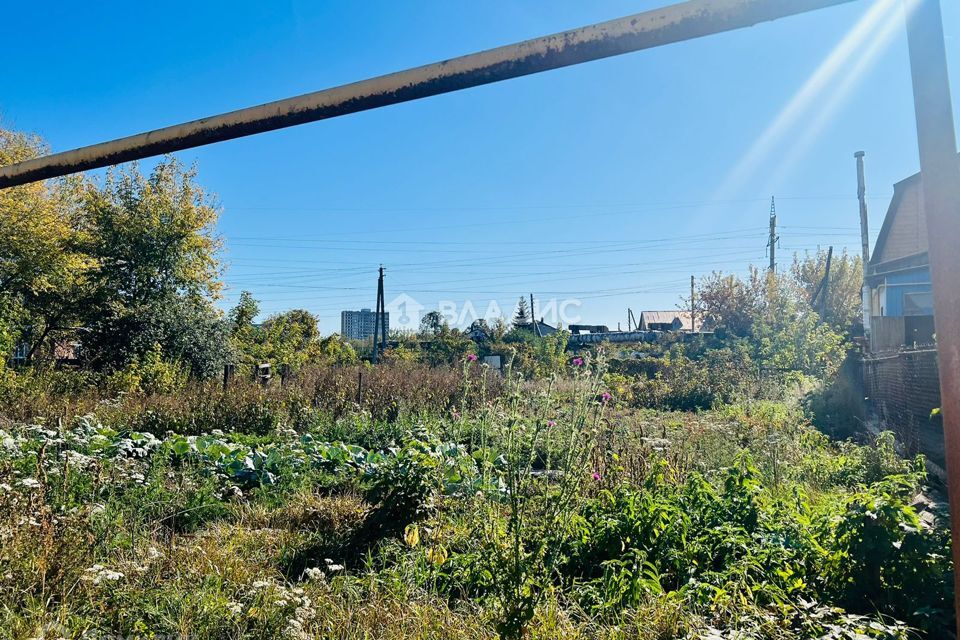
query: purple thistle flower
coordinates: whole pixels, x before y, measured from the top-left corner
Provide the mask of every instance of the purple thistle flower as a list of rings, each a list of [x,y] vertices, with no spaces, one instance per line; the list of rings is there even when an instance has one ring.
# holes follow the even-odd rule
[[[594,481],[599,481],[601,480],[601,476],[598,472],[594,472],[590,475]]]
[[[552,420],[548,420],[546,424],[548,426],[547,427],[551,428],[556,427],[557,423],[556,421]]]
[[[477,355],[473,354],[468,354],[466,358],[468,362],[476,362],[478,359]]]
[[[608,392],[604,392],[601,397],[601,402],[606,403],[612,400],[612,395]]]
[[[579,357],[577,357],[572,360],[573,367],[574,366],[578,367],[583,366],[584,362],[583,358]]]

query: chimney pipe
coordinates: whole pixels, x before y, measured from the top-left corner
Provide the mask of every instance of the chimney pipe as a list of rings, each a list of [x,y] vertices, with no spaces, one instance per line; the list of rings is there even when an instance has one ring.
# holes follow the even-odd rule
[[[854,154],[857,162],[858,194],[859,203],[862,251],[862,269],[863,273],[862,294],[862,319],[865,337],[869,340],[870,330],[870,320],[872,311],[871,290],[867,282],[867,270],[870,258],[868,222],[868,215],[865,194],[865,183],[864,160],[865,152],[859,151]]]

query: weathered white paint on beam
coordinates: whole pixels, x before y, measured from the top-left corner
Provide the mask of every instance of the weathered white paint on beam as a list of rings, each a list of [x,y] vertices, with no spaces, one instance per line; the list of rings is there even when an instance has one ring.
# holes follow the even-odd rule
[[[6,166],[0,168],[0,189],[82,171],[372,109],[636,51],[746,27],[784,17],[854,1],[850,0],[692,0],[685,2],[605,22],[299,96],[227,113]]]

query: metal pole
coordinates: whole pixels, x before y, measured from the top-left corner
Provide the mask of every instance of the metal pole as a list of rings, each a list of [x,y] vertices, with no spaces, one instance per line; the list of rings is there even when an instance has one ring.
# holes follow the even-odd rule
[[[828,312],[828,300],[830,284],[830,275],[832,260],[833,246],[829,246],[826,262],[825,273],[823,280],[823,288],[820,301],[821,311],[821,317],[825,320],[827,320],[826,316]]]
[[[542,337],[541,335],[540,326],[536,318],[535,308],[534,303],[534,295],[530,292],[530,309],[531,319],[533,324],[534,334],[538,337]]]
[[[777,218],[775,206],[775,197],[771,197],[771,207],[769,221],[769,238],[768,242],[769,250],[769,272],[773,274],[776,270],[776,259],[775,255],[776,251],[776,244],[779,238],[777,236],[776,232]]]
[[[691,0],[658,9],[365,80],[296,97],[289,98],[6,166],[0,168],[0,188],[13,186],[307,123],[441,94],[654,47],[752,26],[759,23],[854,1],[850,0]]]
[[[378,359],[378,353],[381,313],[380,315],[381,307],[380,306],[381,302],[383,282],[383,268],[381,264],[379,269],[379,273],[377,291],[377,296],[375,308],[375,321],[374,330],[372,338],[372,363],[377,365]]]
[[[385,309],[384,273],[384,269],[381,265],[380,270],[380,284],[379,289],[381,318],[381,355],[386,351],[387,345],[387,313]]]
[[[907,32],[915,106],[920,163],[923,207],[927,223],[941,394],[941,406],[945,442],[955,587],[955,612],[960,612],[960,553],[960,253],[956,249],[956,242],[960,235],[960,165],[958,157],[939,0],[920,0],[907,19]]]
[[[862,319],[865,341],[869,344],[871,306],[871,291],[867,282],[868,268],[870,257],[868,222],[868,214],[865,195],[865,181],[864,160],[865,152],[859,151],[854,154],[857,162],[858,194],[860,217],[862,252],[862,272],[863,276],[862,291]]]
[[[691,332],[697,332],[696,322],[695,301],[695,276],[691,274],[690,283],[690,293],[691,291],[690,300],[691,322]]]

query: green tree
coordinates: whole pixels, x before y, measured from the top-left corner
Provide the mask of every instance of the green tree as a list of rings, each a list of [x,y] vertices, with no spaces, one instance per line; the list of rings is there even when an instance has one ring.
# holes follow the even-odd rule
[[[818,299],[816,311],[836,330],[846,334],[852,333],[857,326],[862,326],[861,293],[863,278],[862,259],[858,256],[853,256],[844,251],[840,254],[832,256],[829,284],[825,295],[821,294],[822,302]],[[796,254],[791,269],[791,274],[809,301],[824,280],[826,272],[827,251],[821,250],[813,254],[806,254],[802,259]]]
[[[83,182],[79,177],[36,183],[0,190],[0,337],[0,343],[7,354],[13,343],[24,339],[30,346],[31,359],[55,334],[69,330],[77,323],[79,310],[86,308],[87,278],[93,262],[83,251],[83,211],[79,205],[79,195]],[[40,138],[0,128],[0,166],[35,158],[47,151]]]
[[[164,316],[161,307],[179,307],[182,302],[188,308],[204,310],[188,317],[209,322],[209,304],[220,290],[218,252],[221,244],[213,232],[219,212],[197,183],[195,170],[186,170],[174,158],[166,158],[155,166],[149,176],[144,176],[135,165],[109,173],[102,188],[87,188],[84,201],[88,237],[87,252],[95,263],[90,273],[94,292],[84,344],[92,363],[113,369],[144,356],[153,343],[139,334],[152,332],[150,319]],[[169,343],[158,341],[164,348]]]
[[[210,199],[196,183],[196,171],[185,169],[175,158],[169,157],[160,162],[147,177],[141,174],[136,164],[108,174],[104,188],[87,190],[86,206],[91,230],[90,254],[99,261],[94,272],[97,282],[108,301],[131,308],[150,303],[172,292],[195,297],[215,297],[221,288],[220,267],[217,257],[221,244],[214,232],[219,213]]]
[[[810,308],[809,298],[801,282],[795,276],[769,273],[752,266],[746,278],[715,273],[700,282],[696,297],[697,314],[701,317],[711,319],[720,331],[732,336],[745,338],[751,346],[754,359],[762,366],[781,373],[794,371],[806,375],[826,377],[834,375],[842,362],[846,348],[843,337]]]
[[[84,351],[94,364],[106,370],[119,370],[132,363],[144,362],[149,352],[154,360],[158,357],[169,363],[181,365],[198,378],[214,377],[230,359],[230,344],[228,326],[220,313],[206,300],[171,294],[154,304],[138,306],[139,313],[108,314],[95,318],[95,330],[81,336]]]
[[[261,355],[262,359],[279,364],[286,363],[296,366],[300,366],[316,354],[319,337],[318,321],[314,315],[303,309],[295,309],[268,318],[261,327],[259,342],[263,348]]]
[[[448,326],[445,322],[440,330],[434,335],[424,350],[424,355],[428,363],[432,365],[454,364],[463,360],[466,355],[474,352],[474,343],[461,332]]]
[[[530,311],[528,307],[526,298],[522,296],[519,299],[517,308],[513,320],[513,326],[518,329],[529,326],[532,323]]]
[[[250,325],[239,334],[234,334],[234,344],[240,358],[246,363],[268,362],[275,365],[286,364],[298,368],[309,362],[325,360],[340,362],[353,362],[357,356],[352,348],[342,343],[338,337],[334,340],[320,341],[317,317],[305,310],[297,309],[270,316],[259,326]],[[251,297],[242,301],[249,313],[255,303]],[[230,314],[235,318],[237,311],[236,307]]]
[[[492,342],[497,342],[502,341],[510,329],[510,326],[503,317],[497,317],[496,319],[488,323],[488,326],[490,333],[488,334]]]
[[[768,273],[766,277],[765,295],[752,324],[752,340],[756,353],[756,359],[766,366],[779,371],[795,371],[808,375],[825,378],[834,376],[842,363],[846,351],[843,337],[837,333],[814,312],[793,281],[787,277]]]
[[[342,339],[340,335],[335,334],[324,338],[320,339],[316,348],[317,360],[320,364],[336,366],[343,366],[357,364],[359,360],[357,354],[351,345]]]
[[[238,303],[230,312],[228,316],[232,333],[237,334],[252,328],[254,319],[259,315],[260,309],[258,301],[253,298],[252,294],[248,291],[242,291]]]
[[[697,287],[694,304],[698,317],[711,320],[718,330],[737,336],[748,336],[752,334],[754,320],[758,315],[763,303],[764,291],[764,277],[756,268],[751,266],[749,275],[745,280],[733,275],[725,275],[720,272],[714,272],[708,277],[701,279]],[[689,301],[685,300],[685,307],[689,307]]]
[[[249,291],[242,291],[237,305],[226,314],[233,359],[239,359],[248,364],[253,363],[258,330],[253,321],[260,312],[259,304]]]
[[[421,320],[420,325],[420,335],[426,338],[438,334],[447,323],[439,311],[432,311],[425,314]]]

